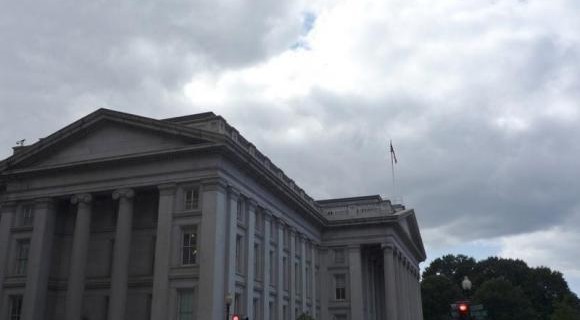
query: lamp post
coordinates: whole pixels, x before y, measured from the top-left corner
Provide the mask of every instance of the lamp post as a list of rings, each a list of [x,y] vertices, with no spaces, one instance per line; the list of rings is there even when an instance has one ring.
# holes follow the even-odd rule
[[[468,298],[468,294],[470,291],[472,287],[472,283],[467,276],[464,276],[464,281],[463,279],[462,284],[463,294],[465,298]]]
[[[231,293],[229,293],[225,295],[226,313],[226,315],[225,320],[227,320],[229,319],[230,307],[231,303],[232,305],[233,298]]]

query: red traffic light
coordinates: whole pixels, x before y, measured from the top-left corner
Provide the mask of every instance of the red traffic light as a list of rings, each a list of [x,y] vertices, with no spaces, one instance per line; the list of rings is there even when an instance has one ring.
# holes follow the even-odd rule
[[[235,313],[232,317],[232,320],[241,320],[240,316],[239,315],[235,315]]]
[[[463,303],[459,304],[458,308],[460,315],[464,316],[469,314],[469,305],[466,303]]]

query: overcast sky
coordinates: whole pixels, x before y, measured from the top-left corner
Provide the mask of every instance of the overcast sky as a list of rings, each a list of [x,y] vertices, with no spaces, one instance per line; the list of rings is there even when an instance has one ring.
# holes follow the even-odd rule
[[[580,135],[580,2],[576,0],[449,0],[259,1],[222,0],[28,1],[5,1],[0,12],[0,159],[9,156],[16,141],[25,138],[28,145],[102,106],[158,119],[212,110],[226,119],[316,199],[372,194],[402,199],[407,206],[415,208],[430,260],[446,253],[462,253],[482,258],[492,255],[521,258],[533,266],[544,265],[562,271],[574,290],[580,293]],[[399,161],[396,167],[397,188],[392,188],[388,140],[392,139]]]

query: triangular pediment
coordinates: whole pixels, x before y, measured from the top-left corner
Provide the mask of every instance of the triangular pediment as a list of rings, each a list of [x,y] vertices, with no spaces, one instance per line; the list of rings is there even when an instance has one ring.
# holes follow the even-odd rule
[[[105,109],[100,109],[92,114],[60,130],[54,134],[30,146],[21,154],[17,154],[7,160],[5,165],[11,169],[38,168],[60,166],[69,164],[90,162],[96,160],[112,159],[175,150],[215,142],[216,138],[212,134],[174,124],[148,118],[134,116]]]

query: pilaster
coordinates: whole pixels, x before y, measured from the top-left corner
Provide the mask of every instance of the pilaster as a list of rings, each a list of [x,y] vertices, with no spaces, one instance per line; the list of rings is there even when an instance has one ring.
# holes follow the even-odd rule
[[[219,178],[203,182],[202,187],[202,213],[200,239],[200,243],[198,252],[200,271],[198,290],[198,319],[222,319],[225,315],[224,300],[226,287],[225,275],[223,271],[226,260],[226,243],[227,225],[226,221],[227,213],[227,184],[225,180]]]
[[[263,272],[263,309],[262,311],[263,319],[271,319],[271,311],[269,307],[270,297],[270,283],[272,279],[270,279],[270,252],[271,248],[270,243],[270,237],[272,218],[271,213],[267,210],[263,210],[264,222],[264,226],[263,257],[263,264],[262,268]]]
[[[396,276],[395,248],[391,244],[386,244],[382,246],[383,251],[384,267],[385,291],[385,300],[386,320],[400,320],[397,316],[398,314]]]
[[[157,226],[155,250],[153,289],[151,317],[152,320],[165,320],[167,317],[167,307],[169,303],[169,270],[171,243],[171,234],[172,218],[175,199],[176,188],[176,184],[164,184],[158,186],[159,194]]]
[[[296,319],[297,317],[295,310],[296,310],[296,295],[297,293],[296,288],[297,280],[295,277],[296,273],[295,269],[296,257],[295,238],[296,234],[296,230],[289,226],[289,231],[290,235],[289,240],[290,252],[290,256],[288,259],[290,265],[289,272],[289,279],[290,279],[288,288],[289,294],[289,307],[290,319]]]
[[[277,315],[276,319],[283,320],[283,309],[284,283],[284,276],[283,272],[284,264],[283,266],[284,244],[284,233],[284,226],[282,222],[279,218],[275,218],[277,226],[277,266],[277,278],[276,293],[277,291],[276,299]]]
[[[54,232],[55,218],[55,213],[53,200],[48,198],[35,200],[34,210],[33,231],[30,246],[26,285],[22,311],[22,320],[40,320],[44,319],[45,315],[48,280],[50,270]]]
[[[227,190],[228,194],[228,202],[229,204],[228,209],[227,224],[228,232],[226,240],[227,244],[227,256],[226,258],[227,262],[225,266],[227,292],[225,292],[233,297],[235,296],[235,281],[236,259],[236,248],[237,226],[237,206],[240,195],[239,191],[234,186],[228,186]],[[230,307],[230,312],[232,312],[233,307]]]
[[[348,247],[349,263],[350,295],[351,319],[364,319],[363,298],[362,277],[362,273],[361,250],[359,245],[353,245]]]
[[[246,292],[245,296],[246,300],[246,316],[250,319],[254,319],[253,309],[254,289],[254,279],[255,281],[254,272],[254,264],[255,254],[254,250],[255,238],[255,225],[257,204],[255,200],[248,198],[247,201],[247,210],[248,220],[246,239],[246,264],[245,268],[246,272]]]
[[[14,219],[16,214],[17,206],[15,202],[3,202],[0,208],[0,299],[3,297],[3,290],[5,277],[7,273],[7,264],[9,248],[10,238],[10,229],[13,224]],[[0,300],[0,309],[1,314],[5,314],[7,311],[2,309],[3,302],[2,304]]]

